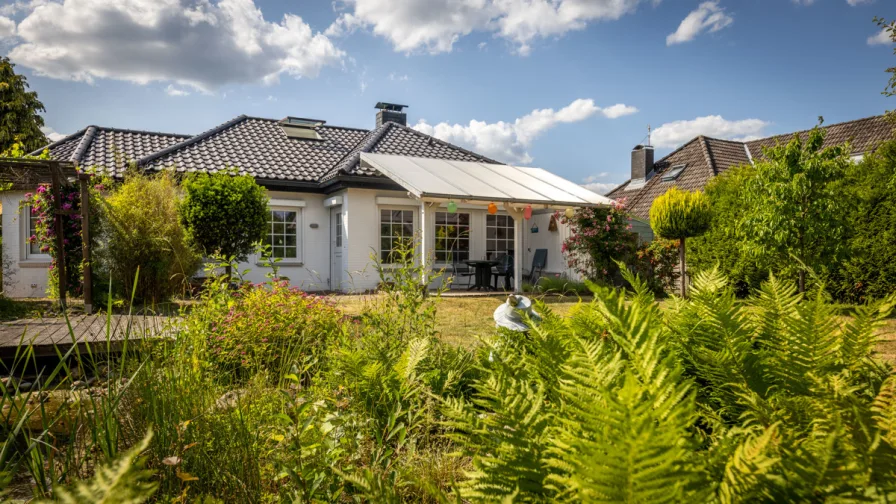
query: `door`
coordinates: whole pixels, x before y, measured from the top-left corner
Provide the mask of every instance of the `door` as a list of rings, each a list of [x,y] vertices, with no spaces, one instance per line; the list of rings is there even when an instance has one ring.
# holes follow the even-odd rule
[[[331,243],[330,248],[331,252],[330,279],[330,286],[331,290],[341,290],[342,278],[344,269],[342,260],[344,239],[343,232],[343,214],[341,206],[333,206],[330,211],[330,231]]]

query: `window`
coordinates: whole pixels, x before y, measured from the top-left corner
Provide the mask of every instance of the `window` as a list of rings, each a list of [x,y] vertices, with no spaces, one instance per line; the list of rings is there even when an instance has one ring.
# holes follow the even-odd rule
[[[343,235],[343,230],[342,213],[337,211],[336,216],[336,247],[342,247]]]
[[[397,244],[404,240],[412,240],[414,235],[414,227],[413,223],[414,215],[414,210],[396,210],[382,209],[380,215],[381,262],[389,264],[394,262],[393,255]]]
[[[470,213],[463,213],[435,212],[435,258],[437,262],[465,261],[470,259]]]
[[[271,247],[271,253],[274,258],[290,259],[299,260],[299,252],[300,250],[298,237],[299,225],[299,210],[271,209],[269,217],[269,230],[268,243]]]
[[[494,258],[507,254],[513,255],[514,249],[514,223],[512,217],[505,215],[486,215],[486,247],[487,257]]]
[[[671,168],[667,173],[663,174],[661,180],[664,182],[672,181],[678,178],[686,167],[686,165],[676,165]]]
[[[41,246],[38,242],[31,243],[30,238],[37,235],[37,230],[38,214],[32,212],[30,206],[24,206],[22,211],[27,218],[24,222],[23,231],[23,242],[25,249],[25,259],[42,259],[49,258],[49,254],[40,250]]]

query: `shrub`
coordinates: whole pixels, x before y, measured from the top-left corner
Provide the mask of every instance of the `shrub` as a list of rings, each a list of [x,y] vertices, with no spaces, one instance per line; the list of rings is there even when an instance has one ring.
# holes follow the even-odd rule
[[[842,197],[852,203],[847,227],[849,234],[847,242],[849,252],[840,270],[832,275],[830,288],[839,299],[854,302],[863,302],[869,299],[880,299],[896,292],[896,140],[891,140],[880,145],[875,152],[867,154],[860,162],[850,166],[842,187]]]
[[[304,292],[288,285],[287,281],[275,281],[265,284],[248,284],[231,291],[225,279],[217,279],[207,287],[200,304],[189,312],[187,323],[190,334],[201,339],[206,351],[204,358],[223,383],[243,381],[259,373],[268,373],[276,382],[288,373],[291,365],[317,361],[340,330],[343,316],[329,299]],[[310,368],[303,374],[310,375],[317,368]]]
[[[679,248],[681,281],[681,297],[686,295],[687,276],[685,259],[686,243],[687,238],[698,236],[706,232],[710,225],[712,215],[709,200],[703,192],[698,191],[692,192],[682,191],[675,187],[671,187],[666,193],[654,200],[650,210],[650,223],[655,234],[661,238],[681,240]]]
[[[711,179],[705,188],[705,193],[709,200],[712,211],[710,227],[706,233],[687,241],[688,268],[694,273],[710,271],[716,268],[729,279],[738,296],[743,297],[759,287],[766,280],[773,265],[768,256],[759,250],[749,254],[745,251],[738,234],[738,222],[743,216],[746,206],[746,182],[755,176],[755,170],[749,165],[733,168]]]
[[[216,254],[243,262],[256,244],[265,238],[269,216],[265,191],[250,175],[238,175],[233,171],[210,174],[198,173],[189,175],[183,182],[184,197],[180,206],[181,219],[192,241],[206,257]],[[232,273],[229,264],[227,274]]]
[[[620,200],[607,207],[578,208],[571,219],[558,213],[554,216],[570,226],[570,236],[563,243],[562,250],[570,267],[575,269],[583,277],[606,284],[614,284],[618,276],[618,266],[616,261],[628,262],[633,255],[638,245],[637,234],[633,232],[625,208],[625,200]]]
[[[58,277],[60,252],[64,253],[65,261],[67,295],[80,296],[83,290],[82,265],[83,256],[82,243],[82,217],[80,213],[81,204],[80,187],[76,184],[60,184],[60,209],[71,213],[62,215],[63,251],[58,250],[56,235],[54,213],[54,203],[55,197],[49,184],[41,184],[34,193],[25,193],[22,204],[30,207],[31,214],[36,216],[35,234],[27,238],[29,243],[38,244],[42,253],[51,255],[51,264],[49,270],[48,295],[54,297],[58,295]],[[98,242],[97,237],[102,228],[101,212],[97,209],[101,200],[95,191],[90,191],[91,205],[91,240],[95,249]]]
[[[661,238],[656,238],[649,242],[642,243],[637,250],[634,265],[635,270],[640,277],[645,279],[646,283],[655,294],[660,295],[670,292],[674,288],[674,284],[679,275],[676,270],[679,256],[679,242],[675,240],[669,240]]]
[[[106,200],[106,246],[100,255],[119,295],[128,300],[134,291],[134,301],[156,303],[167,299],[184,289],[200,263],[200,257],[187,242],[187,238],[178,215],[179,192],[172,174],[165,172],[153,175],[131,173],[127,174],[124,182],[113,190]],[[136,291],[133,283],[137,277]]]

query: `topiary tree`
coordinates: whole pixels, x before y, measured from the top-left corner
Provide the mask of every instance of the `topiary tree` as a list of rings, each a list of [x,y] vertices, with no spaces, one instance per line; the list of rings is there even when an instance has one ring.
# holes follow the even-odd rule
[[[686,263],[685,258],[686,238],[700,236],[710,228],[712,213],[709,199],[703,192],[697,191],[693,192],[683,191],[673,186],[666,193],[655,200],[652,205],[649,213],[651,226],[655,234],[663,238],[680,240],[679,251],[681,296],[686,297]]]
[[[255,244],[263,240],[266,234],[268,218],[268,199],[264,188],[258,185],[251,176],[236,174],[234,170],[212,174],[200,173],[191,174],[183,181],[184,197],[180,206],[181,219],[193,243],[206,255],[215,253],[244,262]],[[231,273],[231,268],[228,264],[226,271],[228,278]]]

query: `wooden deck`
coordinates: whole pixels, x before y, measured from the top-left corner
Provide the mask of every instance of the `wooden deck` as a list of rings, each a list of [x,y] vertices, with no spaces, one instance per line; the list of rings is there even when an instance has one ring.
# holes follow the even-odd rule
[[[140,316],[112,315],[110,319],[104,314],[76,315],[69,318],[68,322],[62,317],[48,318],[22,319],[0,323],[0,360],[14,357],[20,344],[31,345],[37,357],[57,355],[57,350],[63,353],[67,352],[76,339],[79,346],[86,350],[87,345],[98,351],[117,350],[125,340],[135,341],[148,337],[161,337],[169,333],[177,318],[161,316]]]

